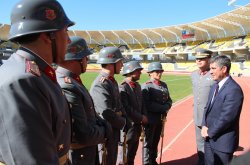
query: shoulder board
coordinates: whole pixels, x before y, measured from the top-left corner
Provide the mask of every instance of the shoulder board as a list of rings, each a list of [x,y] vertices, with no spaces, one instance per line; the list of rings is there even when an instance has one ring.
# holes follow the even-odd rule
[[[34,62],[36,61],[32,61],[26,60],[26,71],[27,73],[31,73],[35,75],[40,77],[41,75],[38,65]]]
[[[71,77],[66,77],[68,76],[64,77],[64,82],[68,84],[71,84],[72,82],[70,78]]]
[[[104,83],[105,81],[106,79],[107,81],[107,78],[103,76],[99,79],[99,82]]]

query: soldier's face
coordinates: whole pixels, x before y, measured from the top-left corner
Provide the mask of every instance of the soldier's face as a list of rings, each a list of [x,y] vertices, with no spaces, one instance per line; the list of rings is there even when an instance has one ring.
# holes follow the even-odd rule
[[[121,59],[120,61],[119,61],[114,65],[116,65],[114,73],[117,74],[119,74],[121,70],[122,66],[123,68],[123,63]]]
[[[139,69],[135,70],[134,73],[133,71],[131,75],[134,82],[135,81],[136,81],[140,79],[141,74],[141,70]]]
[[[56,59],[56,63],[60,63],[63,62],[65,57],[67,46],[71,41],[70,40],[67,31],[68,33],[68,31],[67,27],[66,27],[61,30],[55,32],[56,48],[57,46],[56,51],[57,52]]]
[[[160,80],[162,75],[163,71],[159,70],[155,70],[157,71],[154,71],[150,73],[150,77],[156,80]]]
[[[81,65],[82,63],[82,68],[81,73],[85,73],[86,71],[87,66],[88,58],[86,55],[82,60]]]
[[[205,57],[207,58],[198,58],[196,59],[196,63],[199,69],[203,70],[208,68],[209,66],[209,58]]]

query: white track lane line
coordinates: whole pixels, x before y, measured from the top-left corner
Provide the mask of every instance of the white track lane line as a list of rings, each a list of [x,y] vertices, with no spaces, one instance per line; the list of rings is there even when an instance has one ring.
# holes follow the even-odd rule
[[[176,141],[177,141],[177,140],[185,131],[193,122],[193,118],[179,133],[167,146],[163,148],[162,153],[162,154],[171,147],[172,144]],[[159,158],[160,154],[160,152],[157,157],[157,160]]]
[[[177,140],[185,131],[193,122],[193,118],[178,134],[167,146],[163,148],[162,152],[162,156],[164,152],[170,148],[173,143],[177,141]],[[174,104],[173,108],[176,108],[174,107],[186,101],[192,97],[194,95],[189,95],[191,96],[188,96],[185,98],[179,101],[175,104]],[[160,154],[159,152],[157,158],[158,159],[160,155]]]

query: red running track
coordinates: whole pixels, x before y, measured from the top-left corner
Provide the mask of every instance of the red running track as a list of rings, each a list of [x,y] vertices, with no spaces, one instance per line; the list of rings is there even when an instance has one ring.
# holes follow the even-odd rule
[[[197,159],[196,150],[195,134],[194,129],[192,103],[193,105],[193,98],[194,97],[190,96],[174,104],[168,114],[167,121],[165,127],[165,133],[163,149],[162,162],[163,165],[189,165],[196,164]],[[243,107],[240,120],[240,142],[238,150],[234,155],[240,155],[247,151],[250,147],[250,141],[249,143],[250,135],[249,119],[250,113],[250,77],[233,77],[239,84],[242,87],[244,95],[244,100]],[[135,160],[135,165],[142,165],[141,152],[141,145],[140,143]],[[161,141],[160,140],[158,153],[160,150],[160,145]],[[157,160],[159,163],[159,155]]]

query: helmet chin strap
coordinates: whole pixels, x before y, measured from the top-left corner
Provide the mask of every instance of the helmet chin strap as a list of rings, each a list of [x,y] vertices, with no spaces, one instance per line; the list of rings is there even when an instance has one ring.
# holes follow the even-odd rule
[[[114,68],[114,74],[118,74],[116,70],[116,63],[113,64]]]
[[[57,55],[56,46],[55,33],[54,32],[50,32],[49,35],[51,41],[52,53],[52,62],[55,63],[56,63],[56,53]]]
[[[83,63],[81,62],[79,62],[81,69],[81,73],[83,73]]]

